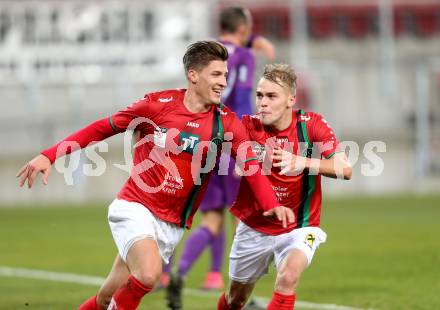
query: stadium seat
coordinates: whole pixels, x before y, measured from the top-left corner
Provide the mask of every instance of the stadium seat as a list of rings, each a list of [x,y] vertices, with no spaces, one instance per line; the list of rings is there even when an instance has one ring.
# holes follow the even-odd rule
[[[397,38],[398,37],[408,32],[411,24],[411,16],[409,13],[408,6],[406,5],[395,5],[393,8],[393,26],[394,34]]]
[[[274,38],[283,39],[288,39],[290,36],[290,21],[289,10],[285,7],[260,7],[256,8],[252,8],[251,11],[253,18],[253,22],[254,32],[270,37]]]
[[[414,26],[414,31],[417,36],[428,37],[433,35],[439,32],[440,14],[440,4],[433,4],[431,5],[416,5],[411,8],[411,15],[413,16]]]
[[[319,39],[326,39],[331,37],[335,35],[337,31],[337,16],[334,8],[330,6],[309,6],[307,9],[308,17],[308,21],[309,33],[311,37]]]
[[[369,5],[349,5],[345,6],[340,6],[336,9],[339,11],[344,22],[344,26],[343,30],[345,35],[350,38],[357,39],[362,39],[373,32],[373,24],[374,18],[377,18],[378,12],[377,6]]]

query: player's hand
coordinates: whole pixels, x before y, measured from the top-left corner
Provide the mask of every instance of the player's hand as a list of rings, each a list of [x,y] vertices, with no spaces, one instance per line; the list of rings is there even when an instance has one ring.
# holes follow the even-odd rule
[[[43,172],[42,179],[43,185],[47,185],[50,172],[51,168],[51,163],[49,159],[44,155],[40,154],[23,166],[19,171],[15,177],[20,178],[20,182],[19,183],[21,188],[25,184],[27,179],[28,184],[28,188],[31,188],[39,172]]]
[[[286,228],[288,224],[292,223],[295,221],[295,217],[293,211],[290,209],[283,206],[279,206],[264,212],[262,216],[269,217],[275,217],[280,221],[282,222],[283,228]]]
[[[272,158],[273,162],[273,167],[278,167],[282,170],[278,174],[285,175],[298,175],[304,171],[306,165],[307,157],[298,156],[282,149],[278,148],[273,150]]]

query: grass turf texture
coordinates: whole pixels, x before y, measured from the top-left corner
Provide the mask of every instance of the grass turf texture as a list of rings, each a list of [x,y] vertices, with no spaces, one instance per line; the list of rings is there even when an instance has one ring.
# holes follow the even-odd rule
[[[391,197],[325,199],[321,225],[328,235],[327,243],[319,249],[311,266],[302,276],[297,299],[320,303],[331,303],[356,307],[380,309],[438,309],[440,305],[440,243],[438,239],[440,232],[440,196],[395,196]],[[38,207],[26,206],[0,208],[0,266],[6,266],[83,274],[105,277],[110,268],[116,252],[106,220],[107,208],[105,204],[70,205]],[[60,283],[42,280],[0,277],[0,309],[74,309],[84,300],[96,292],[97,287],[70,283]],[[217,297],[210,295],[185,295],[184,304],[185,310],[206,309],[215,309]],[[190,272],[186,287],[199,288],[208,265],[209,253],[205,253]],[[255,290],[255,295],[269,297],[273,291],[274,271],[272,267],[270,274],[261,279]],[[163,292],[156,292],[145,297],[140,309],[165,309]],[[227,280],[227,266],[223,272]],[[229,239],[233,236],[229,228]]]

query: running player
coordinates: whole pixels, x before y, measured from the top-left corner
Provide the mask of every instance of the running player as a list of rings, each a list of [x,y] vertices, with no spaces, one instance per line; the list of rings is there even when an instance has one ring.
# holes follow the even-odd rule
[[[97,121],[73,134],[37,156],[20,169],[18,175],[21,187],[27,182],[31,188],[39,172],[43,173],[43,183],[47,184],[51,166],[56,159],[75,150],[130,129],[136,129],[140,134],[141,143],[136,144],[134,156],[134,165],[129,178],[109,207],[108,220],[119,253],[110,274],[98,293],[83,304],[80,309],[113,309],[125,310],[136,309],[144,295],[150,292],[157,282],[162,271],[162,262],[167,263],[182,235],[185,227],[189,229],[206,187],[206,168],[217,156],[216,145],[221,143],[227,132],[232,144],[232,154],[247,170],[256,163],[255,156],[249,148],[248,137],[243,126],[235,115],[227,108],[223,108],[220,103],[221,94],[226,86],[228,52],[223,45],[212,41],[200,41],[189,46],[183,58],[188,85],[187,89],[161,91],[149,94],[124,110],[109,117]],[[293,220],[293,213],[288,209],[279,205],[266,177],[259,173],[244,177],[255,188],[264,214],[278,217],[285,226]]]
[[[228,171],[218,173],[218,165],[212,175],[208,186],[206,199],[202,201],[200,208],[202,214],[201,225],[192,232],[186,241],[177,268],[177,272],[174,276],[174,282],[168,294],[170,304],[176,303],[180,304],[179,298],[181,289],[180,285],[195,262],[206,248],[211,248],[211,265],[201,288],[209,290],[215,289],[220,290],[224,286],[221,271],[224,259],[225,235],[223,224],[225,216],[225,208],[231,206],[238,192],[240,178],[233,172],[235,163],[231,159]],[[273,45],[265,37],[251,35],[252,25],[252,18],[250,12],[242,7],[229,7],[222,10],[219,17],[220,34],[219,40],[229,51],[227,86],[222,94],[222,102],[239,116],[252,114],[252,98],[255,63],[254,51],[262,53],[272,60],[275,56]],[[162,286],[168,286],[168,272],[171,267],[167,266],[161,279]]]
[[[242,309],[249,297],[258,279],[266,273],[270,264],[274,262],[277,272],[274,292],[267,309],[272,310],[289,310],[294,309],[296,287],[301,274],[311,262],[316,249],[326,241],[326,234],[320,227],[321,195],[321,175],[333,178],[351,179],[351,168],[344,153],[338,149],[338,143],[332,129],[323,117],[316,113],[299,110],[294,111],[296,84],[296,75],[288,65],[276,64],[266,66],[263,75],[258,84],[256,94],[257,115],[244,117],[243,122],[254,144],[254,150],[264,171],[268,172],[270,181],[280,203],[293,210],[296,220],[286,227],[279,226],[275,221],[262,217],[257,210],[260,208],[255,191],[245,182],[241,182],[238,196],[230,211],[241,220],[237,227],[230,255],[230,284],[227,293],[222,295],[218,302],[218,310]]]

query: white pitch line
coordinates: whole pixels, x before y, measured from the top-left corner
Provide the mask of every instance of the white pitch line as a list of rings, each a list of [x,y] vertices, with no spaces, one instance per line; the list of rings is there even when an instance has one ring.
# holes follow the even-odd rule
[[[15,268],[4,266],[0,266],[0,276],[13,277],[25,278],[38,279],[59,282],[65,282],[81,284],[87,285],[100,286],[105,279],[101,277],[89,276],[67,273],[55,272],[40,270],[19,268]]]
[[[96,286],[100,286],[106,278],[91,276],[68,273],[47,271],[41,270],[20,268],[16,268],[5,266],[0,266],[0,276],[7,277],[13,277],[35,279],[45,280],[59,282],[63,282]],[[367,309],[349,307],[340,305],[315,303],[303,301],[297,301],[295,305],[302,308],[321,310],[365,310]],[[202,291],[195,289],[187,288],[183,290],[186,295],[199,296],[209,296],[218,297],[219,293],[217,292]],[[269,302],[267,298],[256,297],[256,299],[266,304]],[[371,308],[366,310],[372,310]]]

